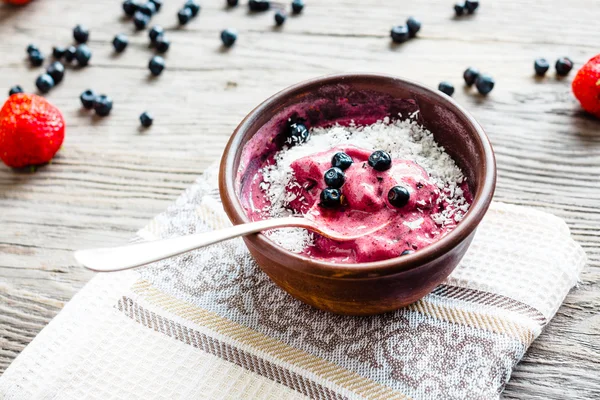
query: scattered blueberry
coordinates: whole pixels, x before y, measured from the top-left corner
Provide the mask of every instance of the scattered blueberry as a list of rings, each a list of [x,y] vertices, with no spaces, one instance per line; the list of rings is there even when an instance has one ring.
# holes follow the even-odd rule
[[[540,76],[544,76],[549,69],[550,66],[547,60],[543,58],[539,58],[534,61],[534,67],[536,75]]]
[[[163,57],[159,56],[153,56],[149,63],[149,67],[151,74],[155,76],[158,76],[162,73],[165,68],[165,62]]]
[[[391,205],[395,207],[400,208],[406,205],[409,201],[410,197],[410,193],[406,187],[400,186],[394,186],[389,190],[388,195],[388,200]]]
[[[126,48],[128,44],[128,37],[124,34],[119,34],[117,35],[116,35],[112,42],[114,49],[117,53],[119,53],[123,52]]]
[[[77,64],[81,67],[83,67],[87,66],[92,56],[91,50],[89,48],[86,44],[81,44],[76,48],[75,58],[77,62]]]
[[[477,0],[466,0],[465,3],[465,7],[466,11],[470,14],[473,14],[475,11],[479,6],[479,1]]]
[[[410,35],[408,27],[405,25],[397,25],[399,26],[394,26],[391,30],[391,31],[390,35],[394,43],[401,43],[405,42],[409,39]]]
[[[368,164],[376,170],[379,171],[384,171],[390,169],[392,164],[391,156],[386,152],[381,150],[377,150],[370,155],[368,160]]]
[[[449,96],[452,96],[454,92],[454,87],[451,83],[446,81],[442,81],[438,86],[438,90],[444,93]]]
[[[337,152],[332,158],[332,166],[338,168],[342,170],[346,170],[348,168],[353,164],[353,160],[349,155],[344,152]]]
[[[555,67],[557,75],[562,76],[566,76],[572,69],[574,65],[572,61],[567,57],[560,57],[556,62]]]
[[[37,51],[39,52],[39,48],[35,45],[33,44],[29,44],[26,50],[27,54],[31,54],[32,52]]]
[[[55,83],[53,79],[49,74],[45,73],[44,73],[37,78],[35,83],[38,90],[42,93],[47,93],[53,88]]]
[[[156,25],[152,27],[149,32],[149,37],[152,43],[154,43],[157,39],[160,36],[164,34],[164,29],[160,26]]]
[[[76,50],[77,50],[75,46],[69,46],[66,50],[64,58],[66,59],[64,60],[70,63],[75,59]]]
[[[184,25],[188,23],[192,17],[192,11],[188,8],[183,7],[177,14],[180,25]]]
[[[238,0],[227,0],[227,5],[230,7],[236,7],[238,4]]]
[[[407,19],[406,24],[409,31],[410,38],[411,37],[415,37],[421,28],[421,22],[411,16]]]
[[[344,173],[341,169],[336,167],[332,167],[325,172],[324,176],[324,180],[327,186],[331,188],[341,188],[345,182],[345,177]]]
[[[303,0],[293,0],[291,4],[293,13],[296,14],[300,14],[302,11],[305,5]]]
[[[138,5],[135,1],[131,0],[126,0],[122,3],[122,7],[124,12],[127,16],[132,17],[138,9]]]
[[[89,32],[88,28],[82,25],[78,24],[73,30],[73,36],[76,42],[82,44],[80,43],[85,43],[88,41],[89,37]]]
[[[135,24],[136,29],[141,30],[145,29],[150,20],[149,16],[148,16],[140,11],[136,11],[133,18],[134,26]]]
[[[467,86],[472,86],[475,82],[480,73],[478,69],[471,67],[469,67],[464,71],[463,76],[465,82]]]
[[[321,192],[320,197],[320,206],[327,208],[333,208],[341,205],[341,197],[342,197],[340,189],[330,188],[326,188]]]
[[[65,72],[65,68],[63,64],[62,63],[58,61],[53,61],[55,62],[51,63],[46,72],[53,78],[55,84],[58,84],[63,80]]]
[[[32,66],[41,66],[43,63],[45,58],[44,57],[42,53],[38,50],[33,50],[33,51],[29,53],[29,60]]]
[[[140,121],[142,126],[147,128],[151,126],[153,123],[153,117],[146,111],[140,115]]]
[[[294,143],[302,143],[307,141],[310,137],[310,133],[305,125],[300,123],[295,123],[289,126],[289,135]]]
[[[149,0],[154,4],[156,11],[156,12],[160,12],[161,8],[163,4],[163,1],[161,0]]]
[[[281,10],[277,10],[275,13],[274,17],[276,25],[279,26],[283,25],[286,19],[286,14],[285,12]]]
[[[162,35],[157,38],[157,39],[155,43],[155,47],[158,52],[161,53],[166,53],[169,49],[170,45],[170,41],[167,39]]]
[[[200,10],[200,5],[194,0],[187,0],[185,4],[184,3],[184,8],[186,8],[190,9],[192,18],[196,17],[198,14]]]
[[[98,95],[94,101],[93,106],[95,111],[98,116],[104,117],[109,115],[112,109],[113,105],[113,101],[108,96],[104,95]]]
[[[493,90],[495,84],[495,80],[490,76],[485,74],[480,74],[477,78],[475,82],[476,87],[479,93],[483,95],[487,95],[489,93]]]
[[[466,7],[464,3],[457,3],[454,5],[454,9],[456,16],[462,16],[464,13],[466,9]]]
[[[53,57],[58,60],[62,59],[65,55],[66,51],[66,47],[56,46],[54,47],[53,48]]]
[[[268,10],[270,7],[270,1],[268,0],[249,0],[248,5],[250,10],[254,12],[260,12]]]
[[[11,87],[9,91],[9,96],[19,93],[23,93],[24,91],[21,86],[17,85],[16,85],[12,87]]]
[[[83,107],[88,110],[93,108],[97,97],[96,93],[93,90],[89,89],[85,91],[80,95],[80,100],[82,104]]]
[[[408,254],[413,254],[414,252],[414,250],[407,249],[405,250],[401,253],[401,256],[410,255]]]
[[[157,12],[156,7],[154,3],[150,1],[149,1],[138,7],[138,11],[149,17],[151,17]]]
[[[237,32],[231,29],[226,29],[221,32],[221,38],[222,42],[225,47],[231,47],[235,42],[237,38]]]

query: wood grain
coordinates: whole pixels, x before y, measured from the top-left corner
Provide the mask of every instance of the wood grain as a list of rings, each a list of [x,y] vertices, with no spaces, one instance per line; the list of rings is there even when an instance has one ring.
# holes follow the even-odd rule
[[[146,32],[134,33],[131,23],[122,19],[119,1],[37,0],[25,8],[0,7],[0,91],[18,83],[31,92],[40,69],[28,68],[24,50],[31,41],[48,54],[53,45],[71,43],[71,28],[79,22],[90,26],[93,57],[89,68],[68,70],[64,81],[46,97],[64,112],[68,127],[65,143],[54,162],[32,173],[0,167],[0,369],[1,372],[93,274],[75,265],[71,254],[74,249],[123,243],[152,216],[160,212],[209,165],[218,158],[230,133],[247,112],[271,94],[301,80],[329,73],[361,71],[395,74],[433,86],[443,79],[456,84],[455,98],[475,115],[489,134],[497,154],[499,177],[496,199],[549,211],[565,219],[590,258],[579,286],[571,292],[555,318],[517,366],[503,396],[508,399],[588,399],[600,397],[600,381],[597,377],[600,355],[600,122],[582,112],[570,91],[570,78],[557,79],[552,72],[544,79],[533,78],[533,58],[543,56],[552,61],[566,54],[579,65],[598,52],[600,10],[596,0],[510,0],[483,2],[476,16],[457,19],[453,17],[451,0],[379,2],[372,0],[345,0],[309,1],[302,16],[290,17],[282,29],[274,29],[272,13],[249,15],[244,7],[226,11],[223,1],[206,1],[198,18],[181,30],[175,24],[179,2],[168,2],[153,22],[164,26],[172,42],[164,75],[150,80],[146,65],[151,56]],[[111,96],[116,104],[110,117],[102,119],[80,110],[78,95],[88,87]],[[498,85],[487,99],[461,87],[461,74],[468,65],[493,74]],[[411,14],[421,19],[424,27],[419,37],[401,46],[390,46],[388,30]],[[237,28],[240,37],[232,50],[222,51],[218,37],[221,28]],[[122,55],[113,56],[110,40],[119,32],[130,34],[130,46]],[[138,115],[146,109],[155,115],[155,125],[145,132],[139,129]]]

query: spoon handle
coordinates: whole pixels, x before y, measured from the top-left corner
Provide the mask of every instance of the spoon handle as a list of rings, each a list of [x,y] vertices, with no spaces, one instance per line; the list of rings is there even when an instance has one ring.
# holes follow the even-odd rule
[[[223,241],[275,228],[296,226],[307,227],[312,224],[307,219],[296,217],[282,218],[263,220],[237,225],[223,229],[178,237],[134,244],[118,247],[93,249],[76,251],[74,255],[77,261],[89,269],[98,272],[111,272],[124,270],[144,265],[177,255],[196,249]]]

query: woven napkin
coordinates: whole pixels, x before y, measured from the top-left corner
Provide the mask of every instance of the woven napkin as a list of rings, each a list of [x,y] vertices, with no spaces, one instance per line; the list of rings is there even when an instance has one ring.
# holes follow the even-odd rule
[[[133,271],[97,275],[31,343],[0,378],[0,399],[327,399],[497,399],[517,362],[555,313],[585,264],[585,253],[571,238],[567,225],[555,216],[528,208],[494,203],[485,217],[465,258],[449,278],[424,299],[396,312],[370,317],[339,316],[315,309],[296,300],[272,283],[253,261],[240,238]],[[230,224],[219,202],[215,168],[211,168],[165,212],[138,233],[138,240],[150,240],[221,228]]]

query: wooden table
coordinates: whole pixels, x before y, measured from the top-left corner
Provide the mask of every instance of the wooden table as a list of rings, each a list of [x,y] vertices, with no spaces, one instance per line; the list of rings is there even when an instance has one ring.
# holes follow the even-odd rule
[[[165,2],[163,11],[151,21],[164,26],[173,46],[166,57],[167,69],[158,79],[149,79],[147,64],[153,53],[148,47],[147,32],[134,33],[132,23],[123,18],[119,1],[37,0],[25,8],[0,7],[0,88],[3,94],[15,83],[32,92],[41,68],[30,69],[25,59],[25,48],[31,41],[48,54],[52,46],[71,44],[71,28],[81,22],[91,29],[92,65],[82,70],[69,69],[63,82],[46,97],[63,111],[68,126],[65,144],[53,162],[34,173],[14,171],[2,165],[0,171],[0,373],[93,274],[74,264],[73,249],[121,244],[147,221],[174,200],[208,165],[218,159],[230,133],[245,114],[266,97],[300,80],[336,72],[362,71],[394,74],[435,86],[444,79],[456,85],[455,99],[469,109],[487,130],[496,150],[499,176],[496,199],[546,210],[565,219],[590,258],[580,286],[572,291],[559,312],[516,369],[503,395],[512,399],[587,399],[600,397],[600,314],[600,122],[583,113],[569,90],[575,70],[565,79],[556,79],[552,70],[545,79],[533,79],[533,60],[543,55],[553,64],[556,58],[567,54],[579,66],[600,50],[599,9],[597,0],[522,0],[484,1],[476,16],[453,19],[452,0],[384,2],[373,0],[309,0],[301,17],[290,17],[281,30],[273,28],[273,13],[249,15],[245,6],[226,11],[223,0],[205,1],[200,16],[183,29],[177,28],[175,15],[183,0]],[[116,104],[109,118],[98,118],[80,109],[79,94],[88,87],[111,96]],[[472,65],[496,77],[496,89],[485,99],[462,87],[462,71]],[[400,46],[390,46],[389,28],[402,22],[411,14],[424,22],[419,37]],[[220,50],[219,32],[228,26],[239,30],[239,40],[229,52]],[[130,34],[130,45],[123,55],[114,56],[110,41],[119,32]],[[155,115],[155,125],[147,131],[139,130],[138,115],[146,109]]]

